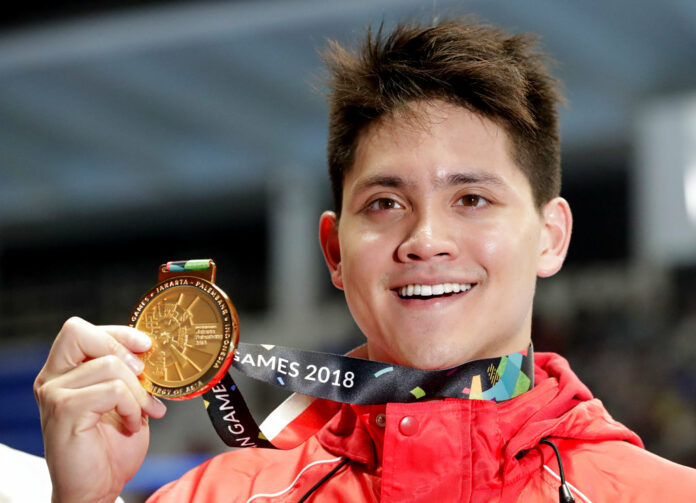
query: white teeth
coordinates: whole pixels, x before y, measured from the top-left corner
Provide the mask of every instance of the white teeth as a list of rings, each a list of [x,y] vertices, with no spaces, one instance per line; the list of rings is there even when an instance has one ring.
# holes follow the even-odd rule
[[[399,288],[399,293],[401,297],[421,296],[425,297],[442,295],[448,293],[453,293],[466,292],[472,288],[472,284],[458,283],[443,283],[441,284],[429,285],[411,284]]]

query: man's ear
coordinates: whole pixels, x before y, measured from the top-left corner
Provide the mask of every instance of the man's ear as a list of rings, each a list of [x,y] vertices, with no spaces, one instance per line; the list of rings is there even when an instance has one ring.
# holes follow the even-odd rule
[[[542,213],[543,225],[537,268],[537,276],[542,277],[548,277],[553,275],[561,269],[567,253],[572,230],[572,215],[568,202],[559,196],[546,203]]]
[[[324,257],[330,273],[332,282],[337,288],[343,289],[342,271],[341,262],[340,246],[338,234],[338,220],[336,214],[332,211],[326,211],[320,216],[319,227],[319,235],[320,243]]]

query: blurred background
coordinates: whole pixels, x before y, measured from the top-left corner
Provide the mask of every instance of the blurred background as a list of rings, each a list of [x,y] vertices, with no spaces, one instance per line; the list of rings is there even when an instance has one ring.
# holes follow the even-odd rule
[[[218,281],[240,311],[242,340],[342,353],[362,341],[339,292],[332,288],[317,246],[316,223],[321,210],[331,206],[325,156],[327,116],[319,51],[331,37],[349,45],[362,38],[365,25],[470,14],[515,32],[534,31],[557,63],[552,72],[562,80],[569,105],[561,111],[564,160],[564,194],[574,211],[575,229],[567,264],[558,276],[539,282],[533,336],[537,351],[559,351],[568,357],[574,369],[616,417],[640,434],[650,450],[687,465],[696,466],[696,75],[696,3],[687,0],[649,1],[528,0],[524,1],[308,0],[202,2],[69,1],[58,7],[25,1],[5,11],[0,22],[0,390],[0,442],[41,456],[40,424],[31,386],[63,321],[74,314],[96,323],[125,323],[138,298],[156,282],[156,267],[167,260],[214,257],[219,267]],[[151,449],[143,468],[123,493],[127,502],[142,501],[150,492],[226,446],[217,439],[200,400],[169,404],[167,418],[153,423]],[[285,397],[280,390],[240,378],[240,385],[259,421]]]

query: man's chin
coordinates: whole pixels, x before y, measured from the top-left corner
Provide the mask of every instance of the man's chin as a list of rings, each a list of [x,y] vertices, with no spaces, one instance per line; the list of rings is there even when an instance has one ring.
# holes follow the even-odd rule
[[[463,348],[444,344],[440,344],[429,342],[413,348],[403,348],[396,354],[392,354],[390,358],[392,362],[405,366],[424,370],[445,369],[453,367],[467,362],[476,359],[476,349],[471,347]]]

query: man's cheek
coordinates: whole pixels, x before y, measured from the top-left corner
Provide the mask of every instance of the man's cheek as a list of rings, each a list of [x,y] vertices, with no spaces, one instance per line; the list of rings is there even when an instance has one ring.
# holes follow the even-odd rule
[[[474,255],[478,257],[483,266],[487,268],[487,264],[498,259],[508,251],[509,251],[509,245],[506,245],[503,231],[499,230],[495,230],[480,234],[478,241],[472,245]],[[511,232],[515,231],[507,231]]]
[[[488,259],[497,257],[500,254],[501,246],[500,242],[496,240],[489,240],[483,242],[482,251],[483,249],[483,257]]]
[[[384,234],[380,232],[370,230],[366,230],[358,234],[358,238],[364,245],[368,247],[377,243],[384,241]]]
[[[519,254],[523,252],[532,243],[527,243],[529,240],[529,234],[525,228],[511,226],[507,227],[495,227],[479,234],[478,238],[470,243],[472,252],[480,258],[482,262],[487,262],[501,260],[509,256],[516,257],[519,261]]]

